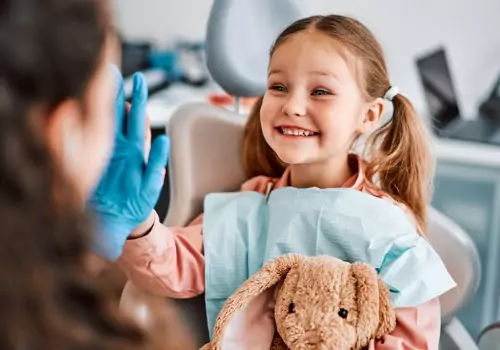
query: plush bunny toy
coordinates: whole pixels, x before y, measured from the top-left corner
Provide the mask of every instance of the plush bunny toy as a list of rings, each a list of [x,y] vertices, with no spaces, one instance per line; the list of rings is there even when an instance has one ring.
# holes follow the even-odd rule
[[[216,321],[212,342],[204,346],[202,350],[251,349],[321,349],[356,350],[365,348],[371,339],[378,339],[392,331],[397,323],[391,303],[388,289],[378,276],[374,268],[368,265],[360,263],[351,264],[328,256],[312,257],[291,254],[282,256],[268,263],[241,286],[225,303]],[[269,315],[263,316],[267,309]]]

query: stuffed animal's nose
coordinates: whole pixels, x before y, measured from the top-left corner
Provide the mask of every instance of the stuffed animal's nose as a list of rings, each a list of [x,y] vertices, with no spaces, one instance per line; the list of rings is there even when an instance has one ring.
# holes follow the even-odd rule
[[[321,340],[319,336],[317,331],[307,331],[304,335],[303,339],[305,342],[313,345],[319,343]]]

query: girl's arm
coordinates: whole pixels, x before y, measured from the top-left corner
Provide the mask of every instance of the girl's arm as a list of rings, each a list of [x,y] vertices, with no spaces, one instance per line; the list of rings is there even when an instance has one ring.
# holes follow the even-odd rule
[[[417,307],[398,309],[396,310],[397,324],[395,330],[390,334],[377,341],[372,341],[367,350],[437,350],[439,347],[439,343],[441,327],[441,316],[439,300],[437,298]]]
[[[133,284],[157,295],[175,298],[190,298],[203,293],[205,288],[204,273],[204,265],[202,227],[202,216],[197,217],[188,227],[168,228],[161,223],[155,212],[155,221],[150,232],[143,237],[127,240],[123,252],[118,262]]]
[[[123,252],[118,262],[131,281],[139,287],[155,294],[175,298],[190,298],[203,293],[205,289],[204,274],[205,270],[203,250],[202,221],[202,214],[186,227],[180,227],[168,228],[159,222],[158,218],[155,214],[155,222],[151,231],[146,235],[140,238],[128,239],[124,247]],[[272,180],[262,175],[249,180],[241,186],[241,191],[256,191],[260,193],[266,193],[269,184]]]

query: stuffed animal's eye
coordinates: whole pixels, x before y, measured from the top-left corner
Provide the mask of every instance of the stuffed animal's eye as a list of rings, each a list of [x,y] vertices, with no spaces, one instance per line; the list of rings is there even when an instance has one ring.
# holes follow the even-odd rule
[[[289,305],[289,309],[288,312],[290,313],[294,313],[295,311],[295,306],[293,302],[292,301]]]
[[[345,309],[341,308],[339,311],[338,315],[342,318],[345,319],[348,317],[348,311]]]

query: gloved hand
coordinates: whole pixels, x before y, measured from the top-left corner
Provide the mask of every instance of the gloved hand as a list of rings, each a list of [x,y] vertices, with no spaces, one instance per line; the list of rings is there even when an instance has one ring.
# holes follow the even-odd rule
[[[127,117],[123,81],[121,75],[116,68],[119,86],[115,108],[116,128],[115,147],[108,166],[90,201],[89,205],[96,215],[98,226],[94,251],[110,260],[115,260],[121,255],[125,242],[131,231],[147,219],[153,211],[158,200],[163,184],[165,167],[168,159],[170,144],[169,138],[165,135],[157,137],[151,147],[147,163],[145,165],[145,144],[146,106],[148,95],[147,87],[142,74],[138,73],[134,75],[132,103]],[[126,133],[122,130],[126,122]]]

